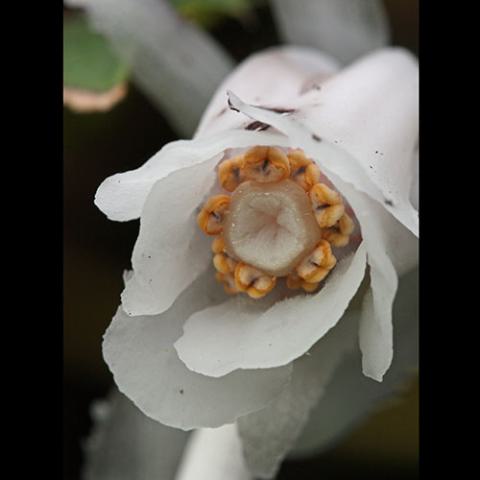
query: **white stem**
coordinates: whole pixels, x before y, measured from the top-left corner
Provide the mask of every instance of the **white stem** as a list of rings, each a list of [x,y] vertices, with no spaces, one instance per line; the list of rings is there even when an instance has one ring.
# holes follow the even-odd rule
[[[236,425],[232,424],[215,429],[201,429],[194,432],[187,443],[175,480],[253,480],[248,470],[243,457],[241,442],[237,432]]]

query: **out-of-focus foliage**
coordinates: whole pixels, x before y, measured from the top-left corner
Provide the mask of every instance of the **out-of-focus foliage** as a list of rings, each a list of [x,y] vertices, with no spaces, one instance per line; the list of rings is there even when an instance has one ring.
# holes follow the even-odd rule
[[[187,137],[192,135],[205,108],[219,84],[232,69],[234,65],[234,61],[223,46],[197,25],[182,18],[171,4],[164,0],[68,0],[67,5],[77,8],[83,8],[89,23],[95,31],[105,35],[114,52],[130,66],[132,80],[151,100],[162,112],[181,135]]]
[[[64,53],[64,83],[66,87],[96,92],[105,92],[126,81],[128,74],[128,66],[114,54],[104,36],[92,31],[83,15],[79,14],[67,14],[64,19],[63,43]]]
[[[236,17],[240,17],[248,12],[251,8],[265,2],[261,0],[170,0],[171,4],[185,17],[205,27],[210,27],[218,23],[224,16]]]

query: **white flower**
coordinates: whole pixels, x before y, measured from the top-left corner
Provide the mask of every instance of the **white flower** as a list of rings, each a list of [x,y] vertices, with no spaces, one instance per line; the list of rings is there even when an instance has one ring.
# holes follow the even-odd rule
[[[339,71],[335,61],[311,49],[281,48],[255,54],[238,67],[218,89],[203,117],[193,140],[171,142],[136,171],[117,174],[103,181],[94,202],[111,220],[124,221],[140,218],[140,231],[132,256],[133,274],[128,278],[119,309],[104,337],[104,355],[118,386],[145,414],[164,424],[183,429],[220,426],[236,421],[251,470],[259,476],[270,477],[295,441],[345,353],[353,349],[358,335],[364,374],[380,382],[388,370],[393,358],[392,308],[400,276],[414,269],[417,259],[418,214],[410,201],[418,143],[417,60],[401,49],[382,49]],[[342,255],[318,292],[283,299],[277,290],[257,301],[242,295],[227,297],[214,279],[209,239],[197,228],[197,211],[216,188],[216,168],[221,160],[251,147],[260,145],[302,150],[319,168],[351,206],[361,231],[361,243],[348,255]]]

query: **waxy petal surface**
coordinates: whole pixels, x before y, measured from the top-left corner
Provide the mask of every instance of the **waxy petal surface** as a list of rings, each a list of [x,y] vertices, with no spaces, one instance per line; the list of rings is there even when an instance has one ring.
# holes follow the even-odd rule
[[[256,305],[241,298],[235,298],[220,305],[195,312],[184,325],[184,335],[176,342],[175,347],[182,361],[193,371],[214,377],[218,377],[238,369],[269,368],[285,365],[304,354],[337,323],[345,311],[350,301],[355,294],[364,276],[366,260],[365,246],[360,245],[355,254],[341,261],[332,272],[322,290],[312,295],[302,295],[276,302],[269,308],[260,303]]]
[[[172,307],[161,315],[128,317],[120,307],[104,336],[103,353],[120,391],[126,395],[148,416],[166,425],[186,430],[203,427],[216,427],[235,421],[238,417],[262,408],[279,395],[290,379],[291,366],[265,370],[237,371],[219,378],[212,378],[190,371],[179,359],[173,345],[182,333],[182,324],[194,312],[225,299],[225,295],[218,289],[212,272],[208,271],[180,296]],[[203,349],[203,345],[197,345],[197,349]]]

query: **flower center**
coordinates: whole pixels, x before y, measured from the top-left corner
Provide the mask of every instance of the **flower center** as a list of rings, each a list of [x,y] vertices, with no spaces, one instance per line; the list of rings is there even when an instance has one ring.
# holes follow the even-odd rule
[[[321,231],[316,221],[310,201],[304,190],[289,178],[279,182],[269,183],[261,183],[249,181],[243,182],[233,193],[223,227],[226,251],[232,257],[242,261],[270,275],[277,276],[284,276],[291,272],[295,265],[307,254],[311,252],[321,239]]]
[[[216,195],[207,200],[197,218],[200,228],[208,235],[215,236],[212,246],[214,265],[217,271],[216,276],[229,294],[244,292],[253,298],[261,298],[271,291],[277,283],[277,279],[284,277],[288,288],[311,292],[317,289],[322,281],[335,266],[337,260],[331,250],[347,246],[354,228],[354,222],[346,212],[342,196],[327,184],[328,180],[322,176],[316,164],[300,150],[291,150],[286,152],[278,147],[252,147],[241,155],[222,161],[218,168],[219,185],[230,194]]]

